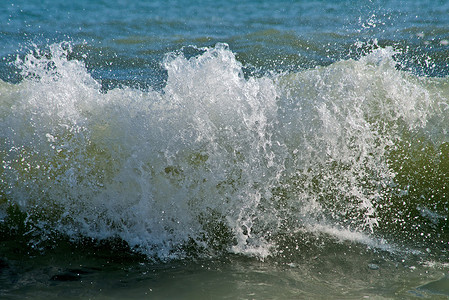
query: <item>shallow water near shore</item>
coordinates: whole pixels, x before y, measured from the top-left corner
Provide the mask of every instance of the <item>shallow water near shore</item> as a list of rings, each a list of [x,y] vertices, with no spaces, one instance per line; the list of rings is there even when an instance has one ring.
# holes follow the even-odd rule
[[[299,254],[281,258],[261,260],[237,255],[229,255],[218,258],[187,260],[176,260],[164,263],[149,262],[145,257],[112,251],[106,248],[94,247],[95,251],[85,253],[86,246],[75,247],[72,245],[52,250],[45,255],[29,256],[23,261],[23,254],[16,254],[19,261],[10,256],[10,260],[2,261],[1,286],[2,297],[9,299],[29,298],[38,299],[55,299],[63,297],[70,299],[140,299],[144,298],[157,299],[208,299],[212,298],[231,299],[277,299],[304,298],[325,299],[330,297],[350,299],[373,298],[377,299],[420,298],[445,299],[448,295],[447,284],[447,266],[430,261],[422,261],[421,254],[396,256],[385,252],[368,249],[364,246],[346,242],[340,242],[324,237],[314,241],[315,245],[310,245]]]

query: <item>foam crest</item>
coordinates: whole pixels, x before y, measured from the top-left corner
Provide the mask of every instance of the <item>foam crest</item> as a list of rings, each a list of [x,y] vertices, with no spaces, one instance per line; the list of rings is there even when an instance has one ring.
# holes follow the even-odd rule
[[[376,215],[379,200],[386,197],[387,187],[393,185],[396,172],[389,166],[389,153],[407,132],[419,130],[426,131],[429,121],[441,112],[436,104],[435,99],[441,99],[440,95],[431,92],[423,83],[428,81],[397,70],[393,50],[380,48],[356,61],[352,60],[340,61],[328,67],[320,67],[284,77],[280,82],[286,96],[282,105],[284,123],[283,134],[288,142],[299,143],[289,147],[295,147],[292,165],[299,169],[297,176],[298,184],[306,184],[305,190],[297,195],[308,198],[304,203],[315,203],[308,208],[306,215],[314,214],[318,205],[320,214],[326,215],[336,222],[352,228],[363,229],[373,232],[379,225]]]
[[[49,57],[31,54],[21,61],[26,79],[20,85],[16,102],[10,115],[4,117],[4,127],[8,150],[3,159],[6,197],[22,205],[25,210],[35,215],[34,207],[49,214],[48,220],[64,232],[75,236],[79,234],[100,239],[116,236],[152,255],[167,257],[191,240],[200,245],[208,242],[206,228],[211,221],[223,225],[246,223],[245,235],[240,234],[237,249],[252,248],[247,241],[252,227],[251,217],[264,190],[253,189],[253,185],[259,184],[267,177],[276,176],[277,169],[265,167],[277,158],[270,148],[269,127],[276,114],[276,89],[269,79],[243,79],[240,66],[231,51],[222,46],[207,50],[203,55],[188,60],[180,56],[165,62],[170,77],[163,93],[141,91],[128,88],[116,89],[104,94],[100,93],[98,84],[90,77],[81,63],[65,59],[60,45],[51,47]]]
[[[169,54],[163,62],[169,77],[162,91],[144,91],[127,87],[100,92],[100,85],[87,71],[82,62],[68,59],[70,44],[55,44],[45,53],[36,50],[17,62],[25,78],[19,85],[1,84],[1,134],[3,147],[0,152],[3,168],[0,174],[3,207],[15,203],[25,211],[36,235],[60,232],[73,238],[86,237],[98,239],[119,238],[135,249],[158,259],[178,258],[193,252],[210,253],[228,251],[264,257],[274,252],[278,236],[295,233],[301,228],[309,228],[356,240],[365,243],[380,225],[378,220],[379,202],[394,182],[395,174],[389,163],[389,152],[401,138],[403,131],[420,130],[433,133],[439,125],[435,116],[441,116],[441,103],[448,103],[438,84],[397,70],[392,49],[378,49],[356,61],[349,60],[297,73],[244,78],[241,64],[225,44],[199,50],[200,54],[189,58],[181,54]]]

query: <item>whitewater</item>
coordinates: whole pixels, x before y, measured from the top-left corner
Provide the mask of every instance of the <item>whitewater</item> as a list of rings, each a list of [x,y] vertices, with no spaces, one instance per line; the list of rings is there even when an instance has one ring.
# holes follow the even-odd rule
[[[1,175],[4,205],[17,205],[27,213],[28,235],[39,235],[49,230],[68,235],[72,238],[83,237],[98,239],[118,238],[149,255],[164,259],[186,254],[184,249],[226,250],[265,257],[275,248],[277,236],[319,226],[370,234],[385,226],[385,219],[379,224],[385,199],[408,190],[396,186],[393,154],[407,136],[420,134],[436,145],[445,145],[444,125],[447,121],[445,84],[443,80],[415,77],[396,69],[392,49],[377,49],[359,60],[340,61],[327,67],[286,74],[257,77],[244,74],[241,65],[227,45],[196,49],[200,54],[188,59],[182,54],[168,54],[164,61],[168,76],[166,85],[161,91],[136,89],[124,87],[102,92],[99,84],[87,71],[82,61],[67,59],[71,44],[53,44],[47,53],[32,53],[16,62],[25,79],[18,85],[2,83],[2,134],[5,146],[2,152],[3,171]]]

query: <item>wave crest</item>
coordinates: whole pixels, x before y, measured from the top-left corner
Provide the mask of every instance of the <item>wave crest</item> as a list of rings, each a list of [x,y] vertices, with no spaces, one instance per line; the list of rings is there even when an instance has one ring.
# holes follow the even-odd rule
[[[356,61],[348,60],[296,73],[244,78],[241,64],[225,44],[199,49],[200,54],[188,58],[182,54],[169,54],[163,63],[168,75],[165,87],[160,91],[123,87],[101,92],[100,84],[90,75],[81,61],[67,59],[71,45],[56,44],[46,53],[36,51],[17,61],[25,79],[17,85],[1,83],[1,157],[3,168],[0,174],[1,194],[6,219],[6,206],[17,205],[25,212],[34,232],[59,232],[74,238],[81,236],[98,239],[119,238],[145,254],[162,259],[182,256],[193,250],[209,253],[227,251],[264,257],[276,252],[276,239],[309,228],[333,228],[341,233],[358,232],[371,236],[398,217],[398,212],[386,213],[385,203],[399,195],[394,189],[401,164],[392,164],[392,156],[406,136],[419,132],[438,146],[445,142],[444,121],[447,117],[444,79],[420,78],[398,70],[391,49],[378,49]]]

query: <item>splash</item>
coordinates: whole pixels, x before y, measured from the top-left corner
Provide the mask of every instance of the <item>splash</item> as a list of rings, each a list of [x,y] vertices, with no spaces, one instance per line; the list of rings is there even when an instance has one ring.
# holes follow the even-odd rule
[[[225,43],[199,50],[199,55],[188,58],[181,53],[167,55],[163,63],[168,75],[165,87],[160,91],[122,87],[102,92],[99,82],[90,75],[81,61],[67,59],[72,47],[67,44],[54,44],[44,53],[37,50],[16,62],[24,78],[18,85],[1,82],[1,159],[3,168],[0,174],[1,197],[5,221],[10,205],[17,206],[26,214],[27,234],[40,238],[56,232],[74,239],[86,237],[100,240],[118,238],[137,251],[159,259],[179,258],[194,252],[215,253],[225,251],[263,257],[274,254],[278,238],[305,228],[327,228],[323,232],[339,236],[353,236],[358,241],[365,241],[384,226],[383,204],[391,197],[397,173],[391,162],[391,153],[404,138],[404,133],[421,132],[440,145],[445,136],[441,131],[447,114],[444,108],[448,103],[438,82],[396,70],[393,50],[380,48],[357,60],[340,61],[332,65],[295,73],[255,77],[243,75],[242,65]]]

